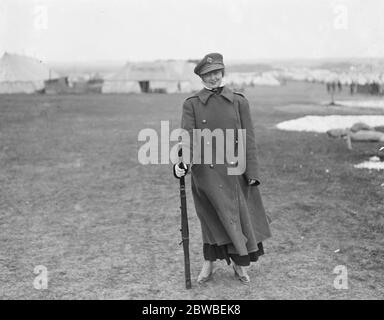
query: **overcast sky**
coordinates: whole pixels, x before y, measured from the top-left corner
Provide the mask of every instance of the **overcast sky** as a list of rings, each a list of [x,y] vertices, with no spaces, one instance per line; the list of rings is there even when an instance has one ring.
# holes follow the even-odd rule
[[[342,57],[384,57],[384,0],[197,0],[193,1],[177,0],[0,0],[0,54],[6,51],[31,55],[48,61],[145,60],[171,58],[199,58],[209,52],[222,52],[226,60],[243,59],[266,59]]]

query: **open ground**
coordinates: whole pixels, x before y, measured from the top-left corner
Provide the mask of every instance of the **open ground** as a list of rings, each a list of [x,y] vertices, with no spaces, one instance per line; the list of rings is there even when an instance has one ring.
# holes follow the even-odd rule
[[[195,280],[202,262],[202,247],[200,226],[194,210],[190,189],[190,178],[187,178],[191,265],[193,288],[187,291],[184,285],[183,252],[180,244],[180,218],[178,181],[172,177],[171,165],[142,165],[138,163],[137,152],[142,143],[137,141],[138,132],[144,128],[160,129],[160,120],[169,120],[173,129],[180,125],[181,106],[186,94],[76,95],[47,96],[41,95],[2,95],[0,101],[0,298],[5,299],[384,299],[384,293],[384,214],[384,172],[353,169],[354,164],[367,160],[377,149],[377,143],[356,143],[353,150],[348,151],[344,141],[330,139],[324,134],[279,131],[274,127],[279,122],[307,115],[350,114],[384,114],[384,110],[322,106],[322,102],[329,100],[325,88],[316,84],[288,82],[286,86],[248,88],[245,93],[250,102],[258,145],[262,182],[260,188],[268,215],[272,218],[271,229],[274,237],[264,242],[266,254],[250,267],[251,285],[243,285],[234,278],[232,269],[223,262],[218,263],[213,281],[198,286]],[[48,289],[40,290],[34,289],[34,268],[41,265],[48,269]],[[348,273],[348,289],[336,289],[334,268],[340,265],[346,266]],[[352,100],[346,91],[335,98]]]

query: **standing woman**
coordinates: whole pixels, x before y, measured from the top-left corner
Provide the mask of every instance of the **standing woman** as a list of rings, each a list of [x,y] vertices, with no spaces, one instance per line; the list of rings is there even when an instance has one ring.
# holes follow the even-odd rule
[[[235,276],[244,283],[250,282],[246,267],[257,260],[260,255],[264,254],[262,241],[272,236],[258,187],[260,183],[255,138],[248,101],[242,94],[233,92],[223,84],[224,69],[223,56],[218,53],[212,53],[205,56],[196,66],[194,72],[201,77],[204,87],[201,91],[186,99],[183,105],[182,120],[182,129],[187,131],[193,144],[200,143],[201,146],[210,144],[212,148],[212,160],[209,165],[204,160],[203,151],[201,161],[195,161],[196,153],[193,148],[189,146],[192,159],[190,163],[181,162],[173,166],[174,174],[177,178],[186,175],[190,168],[192,191],[196,212],[200,221],[202,233],[204,262],[197,280],[201,283],[211,279],[214,260],[225,259],[229,265],[232,261]],[[215,157],[218,148],[223,148],[215,141],[206,141],[200,137],[198,143],[194,134],[194,129],[207,129],[211,131],[219,129],[226,133],[226,129],[233,129],[235,133],[240,129],[246,129],[244,149],[238,148],[240,137],[236,135],[233,142],[235,151],[239,152],[238,158],[243,157],[245,164],[245,170],[236,175],[228,175],[228,168],[237,166],[238,162],[230,162],[225,159],[220,159]]]

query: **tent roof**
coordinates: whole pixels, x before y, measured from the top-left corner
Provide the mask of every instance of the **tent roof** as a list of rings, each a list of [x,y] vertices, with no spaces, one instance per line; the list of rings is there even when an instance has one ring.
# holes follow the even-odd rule
[[[157,61],[153,62],[128,63],[119,71],[107,80],[118,81],[199,81],[198,77],[193,73],[194,65],[195,64],[184,61]]]
[[[0,61],[0,82],[11,82],[22,81],[26,82],[31,81],[39,81],[46,80],[52,78],[58,78],[59,76],[56,72],[52,71],[44,64],[40,61],[34,58],[29,57],[20,55],[12,54],[5,52]]]

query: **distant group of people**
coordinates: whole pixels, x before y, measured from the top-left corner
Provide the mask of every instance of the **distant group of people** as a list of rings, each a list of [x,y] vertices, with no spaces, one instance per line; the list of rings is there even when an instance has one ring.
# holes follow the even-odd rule
[[[327,91],[328,93],[335,92],[336,90],[336,86],[339,92],[342,91],[342,83],[339,81],[336,82],[327,82],[326,85]]]
[[[372,82],[374,83],[367,84],[367,89],[369,93],[375,95],[381,94],[384,92],[382,92],[380,84],[376,82]]]
[[[350,95],[352,95],[359,92],[360,93],[370,94],[375,95],[383,94],[383,90],[381,90],[381,88],[380,84],[376,82],[368,83],[364,85],[359,85],[355,82],[353,82],[349,84],[349,89]],[[327,93],[332,94],[334,94],[336,91],[341,92],[343,88],[342,82],[338,81],[334,81],[332,82],[326,82],[326,85]]]

